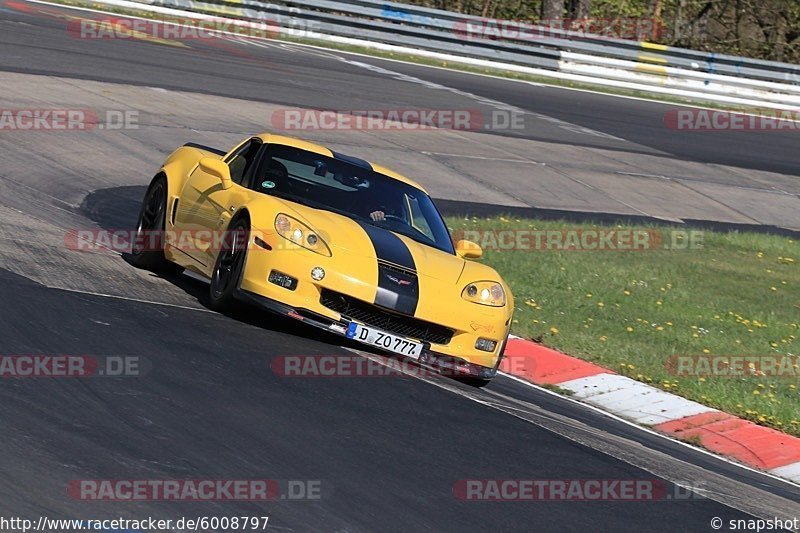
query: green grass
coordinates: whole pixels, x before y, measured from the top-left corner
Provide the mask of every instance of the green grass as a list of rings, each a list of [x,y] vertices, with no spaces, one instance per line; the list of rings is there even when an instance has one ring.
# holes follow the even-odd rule
[[[753,112],[752,107],[735,104],[728,104],[697,98],[690,98],[667,95],[638,90],[627,89],[566,80],[494,68],[481,67],[469,64],[442,60],[418,55],[385,51],[363,46],[338,43],[313,38],[297,37],[281,34],[272,39],[286,42],[311,45],[329,49],[362,54],[381,58],[397,60],[417,64],[441,67],[464,72],[482,74],[511,79],[527,81],[553,86],[585,90],[608,94],[640,98],[658,102],[700,106],[731,111]],[[158,20],[177,21],[176,17],[166,17],[160,14],[138,9],[124,8],[102,4],[88,0],[48,0],[65,6],[86,7],[122,15]],[[234,15],[221,12],[197,11],[231,19],[244,20]],[[246,28],[236,32],[248,35]],[[162,43],[150,41],[157,45]]]
[[[667,367],[670,355],[720,355],[799,356],[800,347],[800,243],[787,237],[750,233],[721,233],[704,231],[702,248],[677,250],[609,251],[486,250],[482,261],[496,268],[511,285],[516,301],[512,332],[693,400],[800,436],[800,387],[795,366],[794,377],[754,376],[748,378],[679,376]],[[518,219],[510,217],[486,219],[448,217],[451,230],[490,229],[575,229],[579,226],[573,223]],[[673,227],[647,228],[668,233]],[[618,228],[624,226],[580,226]]]

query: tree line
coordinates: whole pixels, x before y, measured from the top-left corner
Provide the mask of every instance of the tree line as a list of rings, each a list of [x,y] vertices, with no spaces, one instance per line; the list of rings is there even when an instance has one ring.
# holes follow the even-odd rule
[[[712,52],[794,63],[800,63],[800,0],[400,0],[406,3],[441,9],[489,18],[522,19],[535,23],[542,20],[546,26],[561,18],[565,24],[574,26],[589,23],[594,28],[603,24],[613,27],[616,21],[646,19],[655,23],[662,30],[652,34],[648,40],[657,43]]]

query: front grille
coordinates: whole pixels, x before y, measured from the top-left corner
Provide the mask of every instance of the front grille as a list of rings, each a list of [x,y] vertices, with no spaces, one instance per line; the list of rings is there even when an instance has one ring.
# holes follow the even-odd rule
[[[320,301],[322,305],[347,317],[360,321],[367,325],[400,335],[413,338],[432,343],[445,345],[449,343],[455,331],[445,327],[411,317],[395,314],[376,306],[337,292],[322,288]]]

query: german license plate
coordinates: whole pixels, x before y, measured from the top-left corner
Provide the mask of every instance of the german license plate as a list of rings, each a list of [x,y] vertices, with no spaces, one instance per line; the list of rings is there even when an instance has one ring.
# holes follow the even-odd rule
[[[367,344],[372,345],[391,352],[415,359],[419,359],[422,353],[423,344],[371,327],[351,322],[346,332],[346,337]]]

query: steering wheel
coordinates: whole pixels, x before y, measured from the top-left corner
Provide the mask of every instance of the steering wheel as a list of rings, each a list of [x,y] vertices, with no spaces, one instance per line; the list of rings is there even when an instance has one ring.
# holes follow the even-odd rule
[[[405,223],[405,220],[398,216],[393,214],[389,213],[387,207],[384,205],[379,205],[377,211],[383,212],[383,220],[391,220],[399,222]]]

